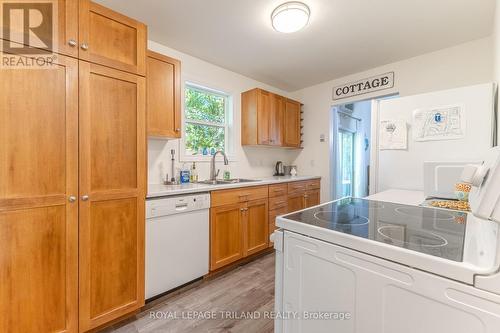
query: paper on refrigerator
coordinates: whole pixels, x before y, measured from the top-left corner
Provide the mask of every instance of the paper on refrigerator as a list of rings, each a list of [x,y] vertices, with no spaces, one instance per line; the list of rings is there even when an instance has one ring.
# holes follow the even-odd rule
[[[407,150],[407,141],[408,135],[407,124],[405,120],[382,120],[380,124],[380,130],[379,145],[381,150]]]
[[[460,139],[464,137],[466,125],[464,107],[460,105],[453,105],[449,106],[437,107],[434,108],[418,109],[413,112],[413,134],[414,140],[419,141],[444,140]]]

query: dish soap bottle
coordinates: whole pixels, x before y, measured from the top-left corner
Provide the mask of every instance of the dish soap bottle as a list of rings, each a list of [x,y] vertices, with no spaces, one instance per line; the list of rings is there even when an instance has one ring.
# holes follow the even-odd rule
[[[196,162],[193,162],[191,168],[190,179],[191,183],[194,183],[198,182],[198,176],[196,166]]]
[[[184,163],[180,172],[180,182],[181,184],[185,184],[190,182],[190,173],[185,164]]]

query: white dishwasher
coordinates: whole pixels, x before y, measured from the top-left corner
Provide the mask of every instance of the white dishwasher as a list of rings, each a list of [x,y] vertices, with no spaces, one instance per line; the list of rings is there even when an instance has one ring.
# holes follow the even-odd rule
[[[146,202],[146,253],[145,292],[146,299],[150,299],[203,276],[209,272],[209,218],[210,196],[207,192],[202,194],[189,195],[155,199],[151,199]]]

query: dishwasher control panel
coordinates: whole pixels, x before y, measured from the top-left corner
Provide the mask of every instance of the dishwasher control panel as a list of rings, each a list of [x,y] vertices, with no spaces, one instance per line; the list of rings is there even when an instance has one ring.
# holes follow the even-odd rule
[[[151,199],[146,202],[146,218],[153,218],[171,215],[210,208],[210,195],[206,193],[201,194],[178,196],[156,199]]]

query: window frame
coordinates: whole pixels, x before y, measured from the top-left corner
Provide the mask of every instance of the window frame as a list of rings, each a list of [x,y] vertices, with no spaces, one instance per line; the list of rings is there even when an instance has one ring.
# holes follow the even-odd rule
[[[233,131],[233,99],[231,94],[218,89],[211,88],[201,84],[195,83],[191,81],[185,81],[183,86],[182,95],[182,136],[179,143],[180,157],[180,162],[211,162],[211,155],[188,155],[186,149],[186,128],[188,123],[215,127],[224,128],[224,149],[229,160],[231,161],[235,161],[233,153],[235,148],[231,146]],[[191,89],[199,91],[203,93],[208,93],[225,98],[224,113],[224,125],[216,123],[188,119],[186,112],[186,89]],[[218,156],[216,160],[222,160],[222,156]]]

